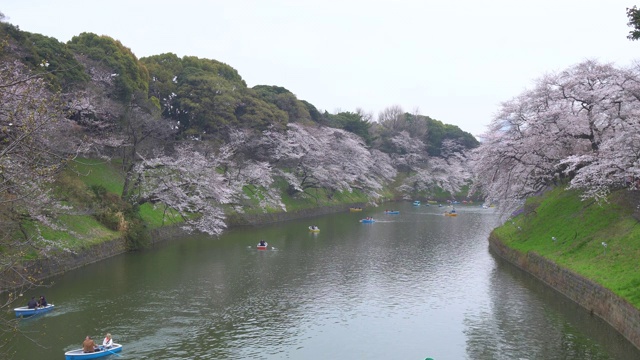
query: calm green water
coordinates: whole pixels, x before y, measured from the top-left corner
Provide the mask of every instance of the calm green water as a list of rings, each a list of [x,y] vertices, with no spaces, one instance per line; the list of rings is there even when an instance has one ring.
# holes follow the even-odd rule
[[[487,236],[496,219],[492,209],[458,207],[459,217],[444,217],[442,208],[393,204],[401,215],[383,215],[384,208],[368,209],[361,213],[343,213],[261,227],[231,230],[220,238],[186,237],[143,252],[122,255],[58,277],[45,294],[57,309],[39,318],[21,320],[20,328],[31,338],[11,341],[15,359],[64,359],[64,352],[79,347],[86,334],[101,339],[106,331],[125,347],[118,359],[427,359],[617,359],[640,359],[640,352],[602,322],[527,275],[489,254]],[[267,240],[270,250],[260,252],[254,248],[260,238]],[[373,224],[361,224],[357,220],[369,214],[378,220]],[[307,227],[314,224],[322,230],[317,234],[309,233]],[[24,296],[38,295],[45,290]]]

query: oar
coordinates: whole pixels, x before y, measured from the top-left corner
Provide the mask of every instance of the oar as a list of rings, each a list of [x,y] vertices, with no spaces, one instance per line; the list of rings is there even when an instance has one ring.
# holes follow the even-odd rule
[[[121,355],[108,349],[104,348],[103,349],[104,351],[108,352],[117,356],[120,357]]]
[[[106,351],[119,357],[121,357],[121,355],[117,353],[107,349],[105,349]]]

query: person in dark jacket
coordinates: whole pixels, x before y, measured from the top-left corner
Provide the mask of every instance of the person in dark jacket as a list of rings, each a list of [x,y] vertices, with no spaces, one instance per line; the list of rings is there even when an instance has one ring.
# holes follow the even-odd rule
[[[44,307],[48,305],[48,304],[45,297],[42,295],[41,295],[38,302],[38,306],[40,307]]]
[[[27,305],[29,309],[35,309],[38,305],[37,300],[36,302],[35,297],[32,297],[31,300],[29,300]]]

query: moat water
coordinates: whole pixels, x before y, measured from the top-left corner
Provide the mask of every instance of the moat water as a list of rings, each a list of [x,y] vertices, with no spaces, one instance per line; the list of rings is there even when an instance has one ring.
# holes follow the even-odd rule
[[[495,210],[472,206],[458,206],[458,217],[443,217],[444,208],[392,203],[399,215],[384,215],[384,208],[368,208],[359,213],[346,212],[252,228],[232,229],[219,238],[188,236],[161,244],[149,250],[121,255],[54,278],[51,288],[35,290],[24,298],[44,293],[57,309],[45,315],[20,321],[21,335],[7,344],[13,359],[64,359],[64,352],[80,347],[86,334],[100,340],[107,331],[124,347],[117,359],[454,359],[603,359],[640,359],[640,352],[607,324],[528,275],[490,254],[487,236],[496,223]],[[268,250],[255,249],[260,238],[269,242]],[[367,215],[376,218],[375,224],[364,224],[358,221]],[[319,225],[320,233],[308,232],[308,225]]]

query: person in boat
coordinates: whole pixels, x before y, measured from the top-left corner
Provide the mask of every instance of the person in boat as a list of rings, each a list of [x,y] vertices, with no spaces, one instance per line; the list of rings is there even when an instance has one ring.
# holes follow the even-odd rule
[[[113,341],[112,337],[110,333],[107,333],[103,341],[103,345],[102,343],[103,348],[108,349],[110,349],[113,345]]]
[[[266,246],[266,244],[265,240],[260,240],[259,245],[260,246]]]
[[[41,295],[38,301],[38,306],[40,307],[44,307],[48,305],[48,303],[43,295]]]
[[[28,302],[27,306],[29,309],[33,309],[37,308],[38,304],[38,303],[35,299],[35,297],[32,297]]]
[[[92,340],[90,336],[87,335],[83,343],[83,353],[92,353],[96,351],[98,349],[94,341],[95,340]]]

